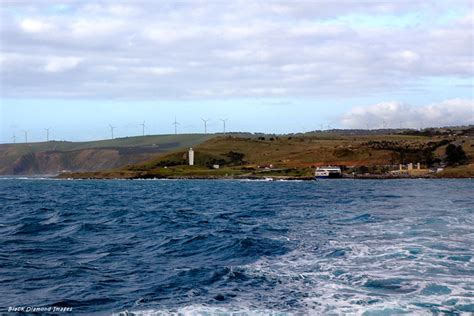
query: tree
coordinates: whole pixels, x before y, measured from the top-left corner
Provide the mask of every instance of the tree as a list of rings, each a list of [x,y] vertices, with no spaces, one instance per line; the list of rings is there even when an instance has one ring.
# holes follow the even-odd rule
[[[446,160],[447,164],[451,166],[463,164],[467,162],[467,157],[465,152],[462,146],[461,145],[457,146],[453,144],[449,144],[446,148]]]
[[[239,165],[243,163],[244,157],[245,155],[242,153],[231,151],[226,154],[226,155],[229,159],[230,157],[230,162],[235,165]]]
[[[431,167],[433,165],[434,161],[434,153],[431,148],[427,147],[429,148],[425,148],[422,152],[422,159],[427,165],[427,166]]]

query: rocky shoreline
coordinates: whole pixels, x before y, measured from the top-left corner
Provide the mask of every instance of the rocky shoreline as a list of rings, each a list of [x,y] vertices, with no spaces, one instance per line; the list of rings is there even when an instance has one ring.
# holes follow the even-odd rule
[[[54,178],[61,179],[94,180],[150,180],[154,179],[159,180],[161,179],[166,180],[233,180],[266,181],[312,181],[316,178],[305,176],[261,176],[235,175],[231,176],[189,175],[164,176],[138,175],[110,175],[98,174],[94,175],[90,174],[60,174]],[[340,179],[363,180],[385,180],[408,179],[473,179],[469,176],[446,176],[433,174],[419,175],[404,175],[382,174],[375,174],[353,175],[344,174]]]

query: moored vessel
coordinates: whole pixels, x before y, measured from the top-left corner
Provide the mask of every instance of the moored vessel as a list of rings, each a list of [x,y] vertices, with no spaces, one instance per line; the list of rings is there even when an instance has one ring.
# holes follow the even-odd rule
[[[315,179],[335,178],[341,178],[342,176],[342,172],[340,167],[328,166],[324,167],[318,167],[315,172]]]

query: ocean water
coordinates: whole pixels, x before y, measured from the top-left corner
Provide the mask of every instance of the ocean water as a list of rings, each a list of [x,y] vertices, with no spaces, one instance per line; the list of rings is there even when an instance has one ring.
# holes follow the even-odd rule
[[[402,180],[374,181],[334,180],[306,182],[200,181],[80,181],[25,179],[1,179],[0,187],[0,313],[6,313],[9,307],[70,307],[73,314],[104,315],[160,315],[170,313],[205,315],[220,315],[353,314],[357,315],[434,314],[447,315],[470,314],[474,312],[474,180]]]

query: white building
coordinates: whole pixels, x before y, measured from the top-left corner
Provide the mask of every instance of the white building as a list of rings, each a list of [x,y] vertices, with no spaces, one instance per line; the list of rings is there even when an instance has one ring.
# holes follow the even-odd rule
[[[188,153],[188,157],[189,165],[192,166],[194,165],[194,152],[192,148],[190,148]]]

